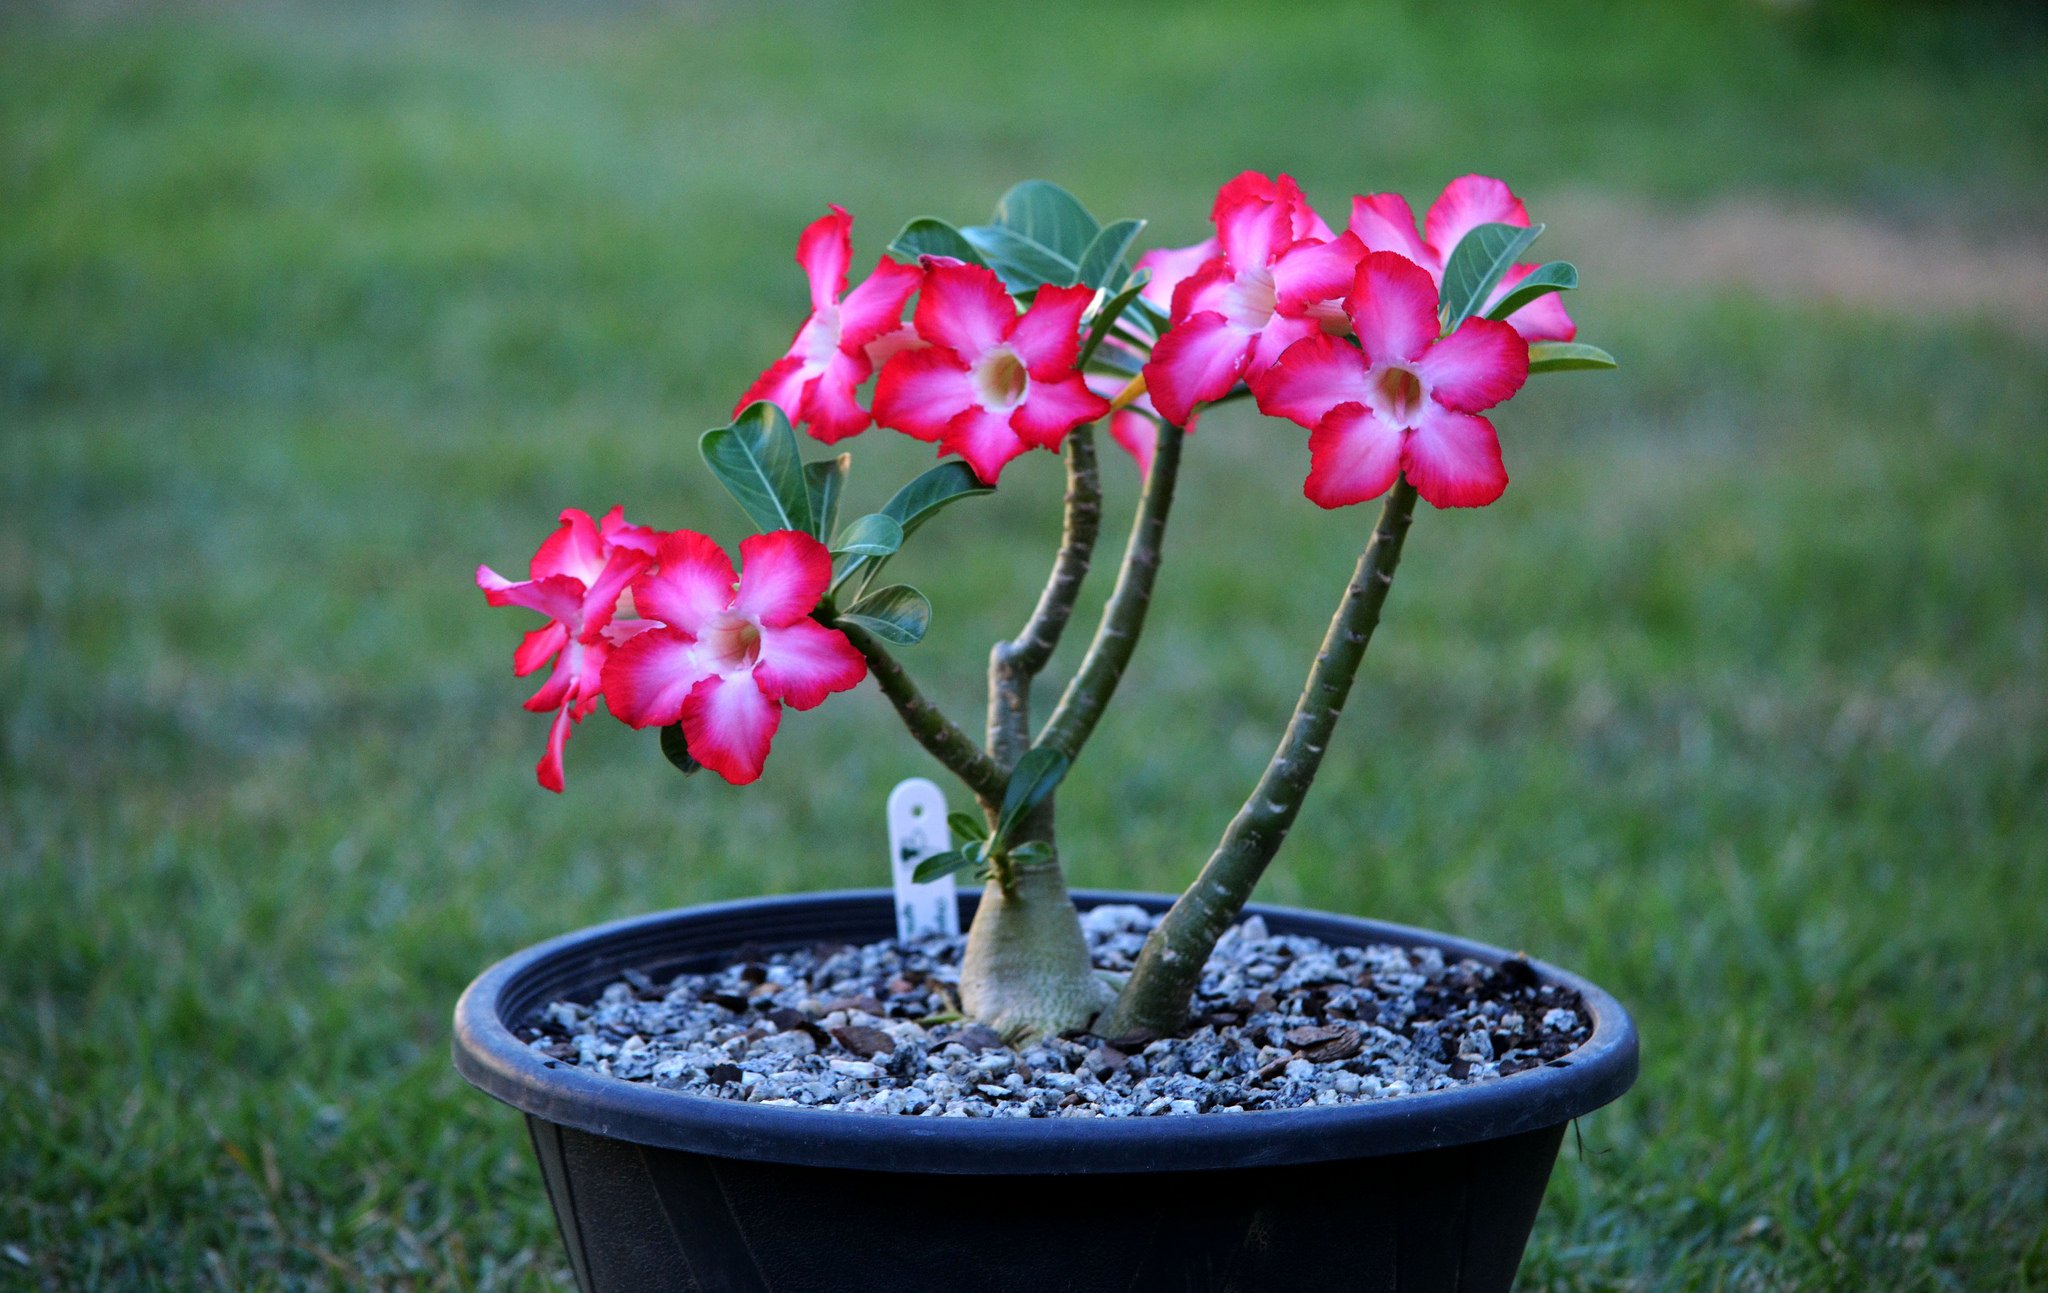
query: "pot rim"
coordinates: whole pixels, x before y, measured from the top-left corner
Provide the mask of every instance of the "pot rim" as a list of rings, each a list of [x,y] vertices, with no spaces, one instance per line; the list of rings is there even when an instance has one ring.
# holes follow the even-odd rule
[[[1539,978],[1577,991],[1592,1018],[1593,1032],[1579,1048],[1545,1065],[1468,1086],[1337,1106],[1173,1116],[1075,1119],[931,1118],[757,1104],[654,1087],[589,1071],[542,1055],[518,1039],[508,1023],[564,992],[589,991],[625,968],[655,961],[694,930],[730,940],[713,945],[734,948],[750,943],[767,950],[849,935],[792,931],[756,941],[746,935],[748,926],[817,918],[845,927],[869,923],[888,938],[895,906],[891,890],[867,889],[781,895],[681,908],[601,924],[558,936],[500,960],[470,984],[454,1008],[454,1066],[471,1085],[533,1117],[635,1144],[741,1159],[823,1167],[977,1175],[1200,1171],[1375,1157],[1477,1142],[1564,1123],[1614,1100],[1633,1084],[1639,1064],[1635,1025],[1618,1001],[1588,980],[1542,961],[1529,961]],[[1318,911],[1250,904],[1244,915],[1260,915],[1275,933],[1309,934],[1337,943],[1425,946],[1494,965],[1513,955],[1503,949],[1426,929]],[[1173,899],[1164,895],[1080,889],[1072,895],[1082,909],[1118,902],[1161,912]],[[963,929],[980,895],[961,894]]]

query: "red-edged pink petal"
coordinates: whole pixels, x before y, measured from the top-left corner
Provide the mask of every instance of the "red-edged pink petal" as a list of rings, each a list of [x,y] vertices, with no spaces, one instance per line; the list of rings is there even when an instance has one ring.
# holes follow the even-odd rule
[[[799,354],[791,353],[776,361],[760,374],[741,396],[733,408],[732,416],[736,418],[748,405],[763,401],[776,404],[793,423],[801,421],[803,412],[803,391],[809,379],[804,360]]]
[[[705,679],[692,690],[680,711],[687,747],[692,756],[733,785],[748,784],[759,777],[779,722],[781,705],[763,693],[750,672]]]
[[[1260,173],[1247,171],[1227,182],[1218,193],[1212,212],[1219,244],[1234,271],[1266,267],[1293,238],[1291,215],[1284,197],[1273,180]]]
[[[1402,469],[1422,498],[1438,508],[1484,506],[1500,498],[1508,483],[1495,430],[1486,419],[1433,406],[1408,434],[1402,455]]]
[[[538,690],[523,703],[523,707],[530,712],[548,712],[562,708],[574,698],[579,679],[583,644],[571,640],[566,645],[563,653],[557,658],[553,669]]]
[[[569,508],[560,513],[560,525],[541,545],[530,562],[530,575],[535,580],[565,574],[589,585],[603,569],[605,559],[603,542],[597,527],[588,514],[579,509]]]
[[[878,369],[897,354],[909,350],[923,348],[926,344],[909,324],[903,324],[879,335],[865,345],[863,352],[873,369]]]
[[[1291,317],[1275,315],[1261,329],[1248,356],[1243,376],[1248,383],[1264,372],[1295,342],[1316,335],[1325,335],[1316,321],[1309,317]]]
[[[1402,363],[1414,361],[1439,336],[1438,293],[1429,273],[1412,262],[1394,253],[1374,252],[1362,259],[1352,290],[1344,305],[1367,359],[1373,363]]]
[[[926,441],[938,440],[948,424],[977,401],[969,371],[950,348],[932,346],[897,354],[888,361],[878,377],[873,400],[873,416],[878,423]]]
[[[733,603],[737,575],[729,557],[713,539],[694,531],[680,530],[664,535],[656,553],[657,569],[633,585],[633,600],[639,615],[657,620],[689,637],[696,637]]]
[[[1535,299],[1514,312],[1505,321],[1531,343],[1542,341],[1571,341],[1576,335],[1575,323],[1568,314],[1561,293],[1551,293]],[[1532,264],[1519,264],[1512,267],[1490,296],[1483,313],[1488,313],[1537,267]]]
[[[1528,345],[1506,322],[1472,318],[1463,322],[1455,332],[1432,345],[1415,365],[1415,371],[1427,383],[1433,400],[1452,410],[1467,413],[1478,412],[1510,398],[1525,383],[1528,373]]]
[[[1211,237],[1193,245],[1176,249],[1158,248],[1147,251],[1135,261],[1134,270],[1148,270],[1152,276],[1140,291],[1140,298],[1163,311],[1171,311],[1175,290],[1181,282],[1220,253],[1215,239]]]
[[[1276,190],[1289,213],[1291,235],[1294,240],[1311,239],[1323,242],[1331,241],[1335,236],[1329,225],[1314,211],[1296,181],[1290,176],[1283,174],[1275,182]]]
[[[1198,404],[1220,398],[1238,381],[1248,361],[1256,338],[1233,327],[1219,314],[1203,311],[1176,323],[1157,343],[1143,371],[1151,399],[1164,418],[1173,425],[1184,426]]]
[[[634,728],[676,723],[693,688],[712,675],[702,648],[687,635],[672,629],[658,629],[640,633],[610,652],[601,676],[602,692],[613,715]]]
[[[602,694],[602,674],[611,654],[611,647],[601,639],[585,643],[573,643],[575,680],[568,706],[572,718],[580,722],[592,712]]]
[[[1297,314],[1311,304],[1340,299],[1347,294],[1355,279],[1358,264],[1365,254],[1364,245],[1349,232],[1332,241],[1321,243],[1304,241],[1296,243],[1281,254],[1272,267],[1278,308],[1282,313]]]
[[[622,547],[613,550],[602,573],[583,597],[580,608],[581,626],[578,637],[587,642],[596,641],[615,613],[621,596],[628,585],[652,564],[653,556],[630,548]]]
[[[838,630],[830,629],[808,618],[783,627],[763,629],[754,677],[762,692],[799,710],[807,710],[822,702],[828,694],[852,689],[864,679],[867,669],[865,659]]]
[[[1007,340],[1025,364],[1029,375],[1035,381],[1053,381],[1070,374],[1078,356],[1080,319],[1094,297],[1093,290],[1084,286],[1059,287],[1048,285],[1040,288],[1031,307],[1019,319]]]
[[[1400,430],[1384,422],[1359,403],[1337,405],[1309,435],[1311,467],[1304,485],[1304,495],[1320,507],[1332,509],[1369,500],[1386,492],[1399,476],[1403,436]]]
[[[912,318],[918,334],[928,342],[955,350],[963,362],[970,364],[980,355],[1006,338],[1017,317],[1015,306],[998,277],[984,266],[963,264],[929,268]]]
[[[856,390],[869,373],[868,362],[863,353],[857,350],[851,353],[835,352],[822,373],[807,386],[804,405],[808,434],[828,445],[861,432],[871,423],[868,411],[860,406]]]
[[[575,627],[581,610],[585,589],[580,581],[563,574],[516,583],[506,580],[487,567],[479,566],[476,580],[485,593],[487,603],[493,606],[518,606],[535,611]]]
[[[1285,418],[1311,430],[1318,426],[1338,404],[1367,402],[1366,362],[1356,347],[1319,333],[1295,342],[1250,385],[1261,412],[1269,416]]]
[[[1228,315],[1232,304],[1235,278],[1228,263],[1220,256],[1199,267],[1176,286],[1169,315],[1176,324],[1198,313],[1211,312]]]
[[[1429,249],[1417,232],[1417,223],[1407,200],[1395,192],[1354,197],[1349,231],[1358,237],[1367,250],[1373,252],[1392,252],[1424,266],[1435,276],[1441,276],[1442,260]]]
[[[565,785],[563,763],[566,741],[570,733],[572,719],[566,709],[557,712],[550,726],[544,754],[536,765],[536,778],[541,787],[555,793],[562,793]]]
[[[623,519],[623,506],[615,506],[599,520],[600,539],[609,547],[624,547],[652,555],[658,545],[661,534],[650,527],[629,524]]]
[[[807,226],[799,238],[795,258],[808,278],[813,312],[819,311],[834,303],[846,290],[847,272],[851,257],[851,216],[836,204],[830,204],[830,213]]]
[[[1525,228],[1529,222],[1526,210],[1504,182],[1490,177],[1472,174],[1453,180],[1432,205],[1425,218],[1425,236],[1441,260],[1446,261],[1466,234],[1480,223],[1500,223]]]
[[[765,628],[787,626],[809,615],[831,583],[832,563],[828,549],[814,537],[799,531],[786,529],[753,535],[742,540],[739,588],[732,605],[734,613]]]
[[[1142,476],[1149,476],[1157,445],[1158,425],[1150,418],[1128,407],[1113,414],[1110,423],[1110,434],[1115,441],[1134,458]]]
[[[520,646],[515,649],[514,660],[515,676],[524,676],[537,670],[568,641],[567,629],[560,621],[552,621],[542,627],[528,631],[523,637]]]
[[[848,294],[840,306],[840,348],[847,353],[857,352],[873,341],[901,325],[903,307],[924,278],[921,269],[896,263],[885,256],[880,259],[871,275]]]
[[[1076,426],[1094,421],[1110,413],[1109,401],[1089,390],[1083,380],[1069,369],[1067,377],[1057,380],[1030,380],[1026,400],[1012,412],[1011,427],[1028,443],[1036,447],[1052,449]]]
[[[966,461],[984,483],[992,485],[997,483],[1003,467],[1030,447],[1012,427],[1010,411],[990,411],[976,404],[949,422],[939,440],[942,452],[956,453]]]

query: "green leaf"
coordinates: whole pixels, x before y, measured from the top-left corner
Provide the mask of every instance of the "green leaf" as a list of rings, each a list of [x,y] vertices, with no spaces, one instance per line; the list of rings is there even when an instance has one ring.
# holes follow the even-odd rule
[[[928,599],[920,591],[906,585],[891,585],[865,595],[836,617],[839,621],[854,624],[886,642],[896,645],[913,645],[922,640],[929,626],[931,609]]]
[[[1051,794],[1065,775],[1070,765],[1069,757],[1058,751],[1043,747],[1035,747],[1024,754],[1018,761],[1011,775],[1000,812],[994,838],[999,840],[1005,837],[1017,822]]]
[[[711,470],[761,531],[792,529],[815,534],[805,469],[793,428],[779,407],[763,400],[747,406],[730,426],[708,430],[700,440],[700,449]]]
[[[1523,228],[1502,224],[1480,224],[1467,233],[1451,253],[1444,272],[1441,293],[1441,309],[1444,331],[1451,331],[1478,310],[1520,254],[1545,230],[1541,224]]]
[[[963,838],[977,840],[985,839],[988,833],[985,821],[979,816],[962,812],[953,812],[948,815],[947,822],[953,833]]]
[[[917,883],[927,883],[976,864],[981,859],[978,846],[973,849],[955,849],[929,856],[919,862],[913,873],[912,880]]]
[[[962,498],[993,492],[993,487],[983,484],[964,462],[952,459],[926,471],[899,489],[881,511],[899,523],[905,540],[941,509]],[[871,583],[886,563],[887,557],[849,557],[842,569],[835,571],[834,588],[865,566],[864,586]]]
[[[1081,283],[1094,288],[1117,288],[1127,275],[1123,262],[1130,247],[1145,226],[1145,220],[1123,219],[1103,228],[1085,250],[1078,263],[1078,276]]]
[[[693,775],[704,766],[689,753],[681,723],[661,727],[659,739],[661,751],[668,761],[686,776]]]
[[[974,248],[953,225],[932,217],[920,217],[909,221],[887,248],[889,252],[912,262],[925,255],[941,256],[976,264],[984,263]]]
[[[979,254],[980,260],[998,275],[1007,289],[1014,294],[1028,292],[1048,283],[1061,286],[1074,284],[1078,274],[1078,259],[1068,257],[1013,230],[999,225],[969,227],[959,231]]]
[[[1102,228],[1099,223],[1074,196],[1053,183],[1041,180],[1027,180],[1012,187],[999,201],[994,212],[995,224],[1047,249],[1077,265]]]
[[[840,498],[850,471],[851,453],[842,453],[835,458],[808,463],[804,467],[805,480],[815,528],[813,532],[822,542],[835,528]]]
[[[1041,840],[1032,840],[1019,845],[1007,851],[1007,856],[1012,862],[1023,865],[1034,865],[1053,860],[1056,856],[1056,851],[1049,842]]]
[[[1550,293],[1577,289],[1579,280],[1576,268],[1568,262],[1547,262],[1533,270],[1514,287],[1485,317],[1495,320],[1503,320],[1532,301]]]
[[[1619,365],[1613,356],[1597,347],[1576,342],[1540,342],[1529,345],[1529,370],[1531,374],[1546,372],[1611,369]]]
[[[876,513],[859,517],[848,525],[831,543],[830,550],[833,554],[848,554],[862,556],[888,556],[899,549],[904,538],[901,524],[885,514]]]
[[[1107,299],[1098,311],[1078,354],[1076,367],[1081,368],[1090,362],[1120,316],[1138,297],[1149,277],[1147,273],[1139,273],[1121,291]],[[1135,363],[1130,371],[1136,371]]]

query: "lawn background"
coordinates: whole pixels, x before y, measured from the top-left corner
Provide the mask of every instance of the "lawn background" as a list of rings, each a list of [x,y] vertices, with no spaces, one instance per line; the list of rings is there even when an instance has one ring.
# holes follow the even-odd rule
[[[0,1288],[553,1288],[565,1265],[515,1116],[464,1087],[447,1066],[447,1011],[471,974],[513,948],[580,924],[691,901],[878,882],[883,794],[928,767],[870,688],[789,722],[757,787],[676,778],[645,737],[597,720],[572,740],[565,798],[531,784],[544,730],[508,669],[518,617],[482,605],[472,567],[516,568],[565,504],[742,534],[693,449],[802,314],[793,235],[831,200],[853,209],[862,259],[918,213],[972,221],[1016,178],[1059,180],[1105,217],[1150,216],[1149,246],[1199,237],[1214,185],[1243,167],[1292,171],[1332,215],[1352,192],[1398,188],[1420,201],[1467,169],[1507,176],[1534,210],[1712,211],[1727,203],[1860,221],[1929,260],[1998,277],[2002,253],[2048,244],[2048,31],[2027,6],[1782,4],[1438,6],[1383,1],[1336,6],[1036,4],[1028,14],[910,5],[9,6],[0,18]],[[1556,224],[1542,248],[1581,265],[1580,334],[1623,357],[1620,374],[1543,379],[1499,418],[1514,486],[1483,513],[1424,513],[1341,735],[1264,898],[1451,928],[1581,968],[1632,1006],[1644,1037],[1640,1086],[1569,1139],[1523,1274],[1528,1288],[2037,1288],[2048,1283],[2048,543],[2048,337],[1995,309],[1772,290],[1772,271],[1723,285],[1603,271],[1601,228]],[[1305,505],[1300,432],[1234,410],[1202,423],[1141,663],[1060,803],[1075,882],[1156,889],[1183,884],[1261,767],[1371,515]],[[1057,528],[1055,462],[1041,454],[925,532],[899,565],[936,603],[934,634],[908,659],[951,709],[973,714],[985,642],[1016,623]],[[854,502],[877,503],[928,451],[881,432],[855,442]],[[1128,506],[1135,474],[1114,461],[1113,507]]]

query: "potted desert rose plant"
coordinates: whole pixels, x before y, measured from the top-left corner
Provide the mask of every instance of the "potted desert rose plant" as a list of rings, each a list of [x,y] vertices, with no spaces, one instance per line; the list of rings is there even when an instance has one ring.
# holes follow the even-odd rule
[[[1566,1122],[1623,1092],[1635,1074],[1635,1034],[1619,1005],[1587,981],[1493,947],[1346,916],[1246,907],[1310,789],[1383,608],[1417,507],[1481,508],[1508,486],[1493,411],[1538,373],[1613,366],[1607,354],[1578,342],[1559,294],[1578,285],[1571,265],[1524,261],[1540,230],[1504,183],[1476,175],[1453,181],[1418,223],[1399,195],[1359,196],[1341,233],[1317,216],[1292,178],[1244,173],[1217,193],[1210,241],[1127,260],[1143,222],[1101,223],[1057,186],[1019,184],[982,227],[914,219],[850,291],[851,218],[836,206],[797,241],[812,308],[793,341],[701,443],[704,459],[758,530],[736,544],[566,511],[520,581],[478,570],[488,602],[545,616],[514,652],[517,673],[549,672],[526,708],[552,714],[538,780],[560,792],[566,739],[601,700],[680,768],[743,784],[758,778],[782,720],[872,678],[917,743],[971,794],[977,811],[950,817],[957,841],[917,869],[983,881],[958,900],[967,935],[897,942],[887,891],[776,897],[661,914],[571,934],[503,961],[472,984],[457,1010],[456,1063],[472,1083],[525,1111],[577,1278],[584,1288],[1480,1288],[1510,1285]],[[1320,508],[1380,505],[1270,760],[1188,889],[1176,896],[1069,894],[1054,827],[1061,781],[1093,774],[1083,750],[1128,670],[1146,622],[1176,487],[1201,409],[1240,398],[1307,433],[1305,496]],[[949,505],[986,493],[1034,449],[1064,459],[1064,526],[1048,579],[1018,631],[989,652],[987,728],[979,737],[934,705],[898,657],[927,631],[929,601],[881,574]],[[1144,474],[1113,587],[1067,684],[1040,719],[1033,686],[1062,644],[1097,555],[1103,508],[1093,427],[1104,422]],[[935,444],[943,461],[853,520],[849,454],[805,458],[797,428],[830,447],[874,425]]]

